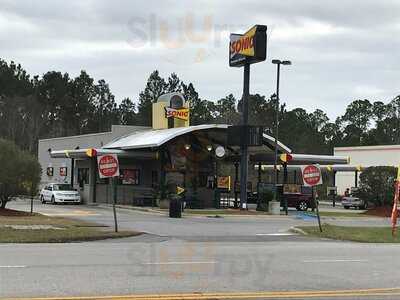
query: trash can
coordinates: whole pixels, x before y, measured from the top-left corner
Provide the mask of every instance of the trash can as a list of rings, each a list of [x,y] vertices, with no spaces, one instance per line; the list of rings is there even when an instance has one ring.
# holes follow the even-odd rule
[[[169,213],[169,217],[172,218],[181,218],[182,203],[181,202],[180,196],[176,195],[172,195],[168,198],[170,198]]]

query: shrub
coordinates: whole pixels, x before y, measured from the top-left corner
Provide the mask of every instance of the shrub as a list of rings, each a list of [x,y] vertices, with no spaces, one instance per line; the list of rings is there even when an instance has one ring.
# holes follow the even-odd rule
[[[18,195],[23,195],[34,196],[37,192],[38,185],[40,181],[41,169],[37,159],[32,155],[27,152],[21,150],[12,142],[0,139],[0,167],[1,165],[0,174],[0,208],[5,208],[6,204],[14,197]]]
[[[376,167],[370,167],[363,171],[360,175],[360,185],[358,195],[367,201],[373,203],[377,206],[383,206],[392,203],[394,195],[394,182],[396,178],[397,172],[397,168],[389,166],[378,166]]]

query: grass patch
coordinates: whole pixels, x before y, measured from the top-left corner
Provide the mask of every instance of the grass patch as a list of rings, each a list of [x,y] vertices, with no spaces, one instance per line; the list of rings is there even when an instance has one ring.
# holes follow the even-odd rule
[[[326,211],[320,211],[320,216],[333,217],[368,217],[368,215],[364,214],[365,213],[355,212],[344,212]]]
[[[35,214],[31,216],[12,217],[0,217],[0,243],[60,243],[98,240],[112,238],[119,238],[133,236],[140,234],[140,233],[132,231],[121,231],[117,233],[113,232],[113,228],[105,227],[99,224],[65,218],[44,216],[40,214]],[[16,229],[8,227],[4,227],[4,225],[49,225],[62,229]]]
[[[323,233],[320,232],[318,226],[304,226],[298,227],[309,235],[323,238],[327,238],[339,240],[346,240],[359,242],[376,243],[400,243],[400,233],[393,238],[391,232],[391,227],[351,227],[339,226],[327,224],[323,224]]]
[[[268,215],[269,213],[267,212],[251,210],[230,209],[217,209],[213,210],[199,209],[185,209],[184,212],[185,214],[204,215]]]

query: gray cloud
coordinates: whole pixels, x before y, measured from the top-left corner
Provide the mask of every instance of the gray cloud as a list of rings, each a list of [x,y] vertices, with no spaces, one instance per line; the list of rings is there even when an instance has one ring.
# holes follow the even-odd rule
[[[59,1],[12,1],[3,0],[0,10],[0,58],[20,62],[32,74],[41,74],[49,70],[58,70],[75,75],[83,68],[97,79],[106,79],[119,100],[128,96],[136,100],[150,72],[157,68],[164,77],[175,71],[184,81],[192,81],[202,97],[215,101],[231,92],[240,99],[242,87],[242,69],[228,68],[227,45],[229,32],[243,32],[255,23],[269,25],[268,62],[252,65],[251,92],[271,95],[275,88],[275,68],[269,61],[273,58],[291,59],[294,65],[282,70],[282,99],[291,108],[300,106],[310,110],[321,108],[333,118],[342,113],[349,102],[357,98],[388,101],[398,94],[400,61],[399,56],[400,43],[398,38],[400,31],[400,24],[397,14],[400,8],[400,1],[353,1],[201,1]]]

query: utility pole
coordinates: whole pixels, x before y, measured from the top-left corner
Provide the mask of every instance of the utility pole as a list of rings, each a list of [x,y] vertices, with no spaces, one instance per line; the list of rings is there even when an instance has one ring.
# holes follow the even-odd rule
[[[278,147],[279,125],[279,113],[280,99],[279,95],[280,83],[280,65],[291,65],[291,61],[286,60],[282,61],[277,59],[273,59],[272,63],[277,65],[277,75],[276,96],[276,108],[275,129],[274,146],[275,150],[274,159],[274,186],[273,201],[277,201],[277,193],[278,173],[277,169],[278,157]]]

